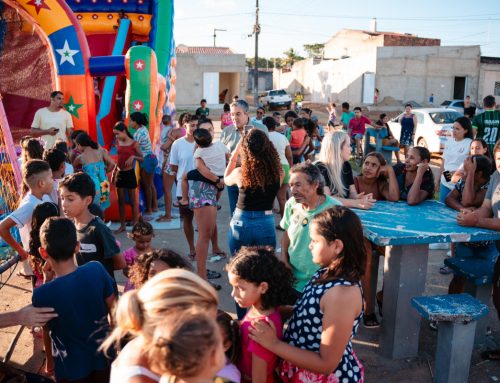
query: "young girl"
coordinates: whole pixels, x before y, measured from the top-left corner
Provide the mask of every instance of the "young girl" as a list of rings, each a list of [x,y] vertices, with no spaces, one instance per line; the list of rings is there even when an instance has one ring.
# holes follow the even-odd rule
[[[328,126],[332,128],[336,127],[335,126],[337,116],[336,111],[336,104],[334,103],[330,103],[326,108],[329,114]]]
[[[277,259],[272,247],[242,247],[228,265],[228,276],[232,289],[232,296],[240,307],[249,310],[240,323],[241,333],[242,357],[239,366],[242,376],[242,381],[256,383],[277,382],[273,374],[278,360],[276,355],[268,349],[258,345],[249,337],[252,321],[260,320],[273,323],[278,338],[281,338],[283,327],[278,307],[288,302],[292,292],[293,278],[291,270],[286,267],[284,263]]]
[[[285,113],[284,117],[285,125],[281,126],[276,130],[285,135],[289,142],[291,139],[291,133],[293,126],[293,124],[294,120],[298,118],[298,116],[295,112],[290,110]]]
[[[135,141],[123,122],[117,122],[113,128],[113,132],[117,140],[118,160],[112,174],[112,183],[115,183],[117,188],[120,223],[120,227],[114,232],[117,234],[126,231],[125,218],[125,214],[126,194],[128,196],[132,210],[133,224],[137,223],[139,218],[139,207],[136,190],[138,186],[135,171],[135,161],[142,161],[143,158],[139,143]]]
[[[400,199],[406,200],[409,205],[416,205],[427,199],[432,199],[434,195],[434,178],[431,170],[429,164],[431,158],[430,153],[426,148],[418,146],[410,149],[407,156],[404,164],[397,164],[393,166],[394,171],[398,182],[400,193]]]
[[[141,218],[139,220],[133,227],[131,233],[127,236],[135,242],[134,246],[122,252],[128,267],[124,269],[123,272],[126,277],[129,277],[130,268],[139,256],[152,250],[151,245],[152,238],[154,237],[154,231],[152,225]],[[128,278],[124,290],[125,292],[134,288],[134,286]]]
[[[371,152],[366,155],[363,165],[361,174],[354,177],[354,183],[357,193],[371,194],[375,200],[386,200],[394,202],[399,201],[399,187],[392,166],[388,165],[387,164],[384,157],[379,152]]]
[[[222,131],[225,127],[233,125],[230,112],[230,105],[227,103],[225,103],[223,107],[223,112],[220,117],[221,125],[221,129]]]
[[[81,133],[75,138],[76,148],[81,154],[75,159],[74,164],[75,169],[79,166],[81,166],[83,171],[91,177],[95,185],[96,193],[94,201],[100,208],[104,210],[110,205],[109,196],[110,185],[106,173],[115,168],[115,163],[104,149],[99,148],[98,144],[92,140],[87,133]]]
[[[310,244],[313,260],[321,268],[311,279],[304,289],[301,297],[295,305],[283,341],[279,341],[275,330],[265,321],[254,322],[254,326],[251,330],[251,339],[283,359],[279,369],[281,380],[286,383],[297,382],[316,382],[320,383],[335,382],[350,383],[363,382],[363,368],[353,350],[351,341],[356,333],[363,314],[363,299],[360,279],[365,269],[365,249],[363,243],[363,231],[361,223],[357,215],[346,207],[336,206],[317,214],[310,224]]]
[[[75,140],[78,135],[85,132],[82,130],[73,130],[71,134],[69,139],[71,147],[70,146],[68,157],[69,157],[69,161],[73,164],[74,168],[74,172],[82,171],[81,164],[77,165],[75,165],[75,161],[77,157],[81,155],[81,152],[77,149]]]
[[[469,154],[470,156],[479,155],[483,155],[487,157],[493,163],[493,158],[485,141],[481,138],[476,138],[471,141]],[[464,174],[464,164],[462,163],[452,176],[451,181],[452,183],[456,184]],[[492,167],[492,171],[495,171],[494,167]]]
[[[149,131],[147,127],[148,121],[146,114],[139,112],[133,112],[130,116],[130,123],[131,127],[135,132],[132,137],[139,143],[141,151],[143,155],[143,161],[141,162],[140,179],[141,184],[145,197],[146,204],[145,217],[146,220],[152,220],[152,213],[158,211],[157,200],[157,193],[154,184],[154,176],[158,161],[154,154]]]
[[[442,162],[440,170],[440,177],[438,177],[438,183],[436,186],[436,191],[439,190],[439,198],[440,202],[444,203],[448,194],[454,189],[454,183],[451,182],[451,177],[460,166],[468,155],[469,149],[473,136],[472,126],[470,120],[465,117],[460,117],[454,122],[452,132],[453,138],[448,140],[443,151]]]
[[[290,144],[292,151],[294,164],[301,162],[301,158],[302,154],[306,148],[309,143],[310,138],[309,138],[306,130],[307,120],[303,118],[297,118],[293,120],[291,133]]]
[[[173,250],[167,249],[160,249],[139,255],[136,259],[134,263],[130,268],[129,275],[129,279],[132,285],[137,289],[143,286],[146,282],[157,274],[165,270],[178,268],[187,270],[191,270],[191,265],[187,260]]]
[[[238,322],[232,318],[229,314],[221,310],[218,310],[217,317],[217,322],[219,326],[222,337],[224,351],[226,356],[226,361],[225,365],[221,370],[216,373],[218,377],[237,383],[240,383],[241,379],[241,374],[236,366],[238,363],[241,356],[240,334],[240,330]]]

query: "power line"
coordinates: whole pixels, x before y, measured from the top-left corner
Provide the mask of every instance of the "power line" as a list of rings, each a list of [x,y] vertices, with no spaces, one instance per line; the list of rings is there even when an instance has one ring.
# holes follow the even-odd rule
[[[178,20],[185,20],[204,19],[219,18],[223,17],[234,16],[248,15],[252,15],[254,13],[248,12],[241,12],[239,13],[220,14],[214,15],[196,16],[184,17],[180,17],[175,19]]]

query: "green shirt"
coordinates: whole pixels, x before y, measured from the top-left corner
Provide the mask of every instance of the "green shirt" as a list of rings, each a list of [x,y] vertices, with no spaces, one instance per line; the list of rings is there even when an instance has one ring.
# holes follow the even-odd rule
[[[312,254],[309,248],[310,241],[309,230],[309,224],[313,217],[322,211],[337,205],[342,205],[338,200],[326,195],[326,200],[314,210],[307,210],[303,208],[302,204],[296,202],[293,197],[288,200],[285,206],[284,215],[280,223],[281,227],[286,230],[289,238],[288,256],[296,282],[294,287],[297,291],[301,292],[314,274],[321,266],[312,262]]]
[[[345,126],[343,129],[347,129],[347,128],[349,125],[350,120],[355,117],[355,116],[354,112],[350,111],[348,112],[343,112],[341,116],[341,122],[346,125]]]
[[[497,141],[500,138],[499,134],[500,126],[500,112],[495,110],[488,110],[475,116],[472,121],[472,125],[477,128],[476,138],[481,138],[485,140],[491,153]]]
[[[200,116],[208,117],[209,115],[209,109],[208,107],[202,108],[200,107],[196,109],[195,114],[196,115],[202,117]]]

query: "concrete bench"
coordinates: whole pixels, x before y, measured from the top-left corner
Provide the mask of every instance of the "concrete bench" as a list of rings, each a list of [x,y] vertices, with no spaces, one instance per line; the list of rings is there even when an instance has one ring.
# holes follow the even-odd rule
[[[386,128],[377,129],[369,128],[365,132],[364,142],[365,142],[364,152],[364,156],[371,152],[376,151],[382,154],[388,164],[392,164],[392,159],[393,151],[397,156],[400,149],[399,147],[389,146],[384,146],[382,143],[383,138],[387,137],[388,133]],[[372,137],[375,143],[370,142]]]
[[[453,257],[451,258],[445,259],[444,263],[452,270],[455,275],[461,276],[466,279],[465,287],[464,291],[477,299],[484,304],[488,306],[490,302],[492,293],[492,286],[493,266],[491,263],[472,258],[470,259],[461,259]],[[476,330],[475,345],[483,344],[486,340],[487,321],[485,317],[483,320],[478,321]]]
[[[434,383],[448,383],[467,382],[468,378],[477,320],[488,314],[490,308],[467,294],[451,294],[438,296],[427,296],[412,298],[412,305],[422,316],[430,321],[439,322],[435,364]]]

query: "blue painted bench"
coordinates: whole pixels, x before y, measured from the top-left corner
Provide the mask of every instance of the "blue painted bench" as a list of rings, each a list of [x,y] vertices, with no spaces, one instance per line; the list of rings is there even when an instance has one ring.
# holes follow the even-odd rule
[[[364,152],[364,156],[371,152],[376,151],[382,154],[388,164],[392,164],[392,156],[394,152],[397,157],[400,147],[388,146],[384,146],[381,141],[389,135],[386,128],[377,129],[371,128],[367,128],[365,132],[364,143],[365,143]],[[372,142],[372,138],[374,139],[374,143]]]
[[[412,298],[412,305],[422,316],[430,321],[439,321],[435,365],[434,383],[467,382],[468,378],[471,358],[477,321],[488,314],[489,310],[488,306],[480,302],[468,294],[452,294],[437,296],[425,296]]]
[[[492,293],[492,288],[493,264],[476,259],[461,259],[453,257],[451,258],[445,259],[444,263],[452,270],[454,274],[465,278],[466,281],[464,290],[472,296],[484,304],[489,305]],[[486,341],[487,325],[488,324],[486,318],[482,319],[477,324],[475,341],[476,345],[482,344]]]

